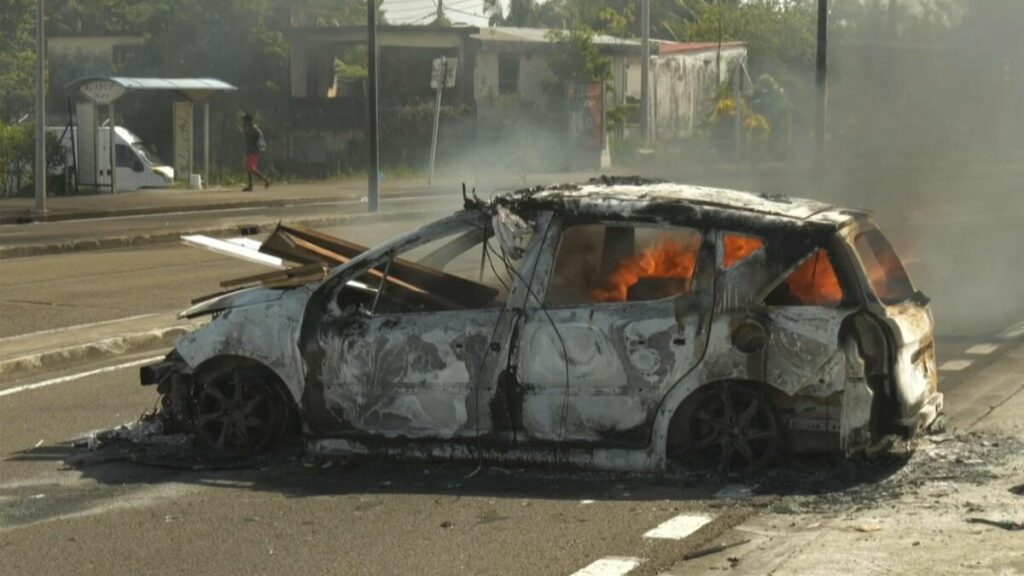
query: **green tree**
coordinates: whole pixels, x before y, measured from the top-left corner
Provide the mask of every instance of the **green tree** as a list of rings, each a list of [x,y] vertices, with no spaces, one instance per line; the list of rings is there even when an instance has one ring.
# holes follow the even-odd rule
[[[782,10],[779,4],[770,0],[756,0],[739,5],[724,3],[705,6],[699,9],[697,19],[682,25],[680,37],[687,41],[742,41],[747,45],[749,66],[753,71],[774,73],[781,69],[795,67],[801,68],[813,65],[815,53],[815,25],[814,12],[810,3],[788,5]]]
[[[594,42],[594,31],[584,26],[576,26],[568,31],[550,31],[547,35],[548,40],[554,44],[555,48],[549,51],[546,57],[549,69],[561,82],[576,81],[609,81],[612,76],[612,60],[600,54]]]
[[[31,113],[34,109],[35,47],[35,2],[31,0],[0,0],[0,121],[14,122],[22,115]]]

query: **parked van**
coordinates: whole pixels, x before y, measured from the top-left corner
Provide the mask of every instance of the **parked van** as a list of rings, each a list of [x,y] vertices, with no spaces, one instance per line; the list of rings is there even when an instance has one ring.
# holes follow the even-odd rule
[[[146,188],[166,188],[172,186],[174,181],[174,169],[158,158],[148,149],[140,138],[125,127],[115,127],[116,182],[117,192],[133,191]],[[50,127],[47,129],[56,135],[65,155],[65,171],[69,174],[76,174],[80,163],[75,161],[75,148],[80,155],[83,148],[78,140],[78,128],[67,129],[59,127]],[[99,127],[97,147],[98,181],[96,183],[100,189],[110,186],[110,127]],[[80,186],[91,185],[94,177],[90,175],[84,175],[76,180]]]

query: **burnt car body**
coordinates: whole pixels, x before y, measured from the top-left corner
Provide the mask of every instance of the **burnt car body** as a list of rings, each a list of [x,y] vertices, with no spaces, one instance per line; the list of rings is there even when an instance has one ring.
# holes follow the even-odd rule
[[[717,465],[764,464],[785,451],[835,450],[850,454],[868,451],[893,438],[912,438],[932,423],[942,408],[935,366],[932,317],[925,297],[913,287],[894,251],[868,214],[812,201],[666,183],[604,179],[587,184],[537,188],[499,195],[488,202],[467,200],[466,209],[347,259],[320,280],[295,286],[250,289],[215,297],[182,313],[187,316],[214,315],[207,325],[182,337],[164,362],[142,369],[143,384],[158,384],[168,425],[193,431],[214,451],[245,455],[272,446],[289,422],[299,421],[313,451],[562,462],[605,469],[658,470],[670,462],[707,461]]]

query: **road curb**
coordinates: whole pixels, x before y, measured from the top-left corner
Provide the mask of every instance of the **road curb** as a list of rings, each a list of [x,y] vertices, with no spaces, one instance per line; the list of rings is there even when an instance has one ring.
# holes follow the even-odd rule
[[[139,235],[77,240],[48,244],[31,244],[0,246],[0,260],[85,251],[179,242],[182,235],[199,234],[214,236],[233,235],[252,235],[272,231],[278,222],[265,222],[261,224],[224,226],[212,228],[185,229],[140,236]],[[418,218],[441,210],[411,210],[407,211],[380,213],[362,213],[318,218],[284,219],[279,222],[310,227],[332,226],[354,221],[369,222],[399,221]]]
[[[107,338],[2,360],[0,360],[0,381],[13,381],[46,372],[66,368],[85,363],[99,361],[144,351],[171,347],[178,337],[197,328],[201,324],[192,322]]]
[[[0,226],[16,226],[34,223],[43,223],[66,222],[79,220],[169,214],[185,212],[199,212],[257,208],[267,208],[310,205],[337,202],[354,202],[366,196],[365,190],[324,196],[297,198],[283,198],[232,202],[228,201],[220,202],[128,208],[116,210],[88,210],[77,212],[64,212],[37,214],[23,212],[0,214]],[[382,201],[395,200],[419,197],[441,197],[452,194],[458,188],[436,187],[431,189],[409,190],[394,190],[382,196]]]

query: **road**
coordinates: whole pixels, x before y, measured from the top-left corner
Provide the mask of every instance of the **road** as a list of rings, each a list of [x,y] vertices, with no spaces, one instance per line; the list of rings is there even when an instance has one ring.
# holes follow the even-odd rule
[[[591,565],[591,574],[652,574],[710,573],[728,569],[748,574],[889,573],[912,558],[915,573],[999,573],[1024,572],[1024,560],[1011,532],[963,521],[968,516],[1024,521],[1024,500],[1007,492],[1024,471],[1024,335],[1024,301],[978,320],[959,304],[948,313],[938,301],[936,314],[966,320],[940,325],[938,349],[953,432],[924,444],[907,465],[812,463],[806,475],[783,470],[756,477],[671,476],[663,478],[491,466],[309,461],[293,451],[242,469],[195,469],[187,462],[157,458],[140,463],[101,460],[68,441],[133,419],[154,407],[154,391],[138,386],[137,367],[123,367],[160,352],[146,351],[97,363],[49,370],[26,379],[0,382],[0,574],[220,573],[431,574],[507,574],[570,575]],[[182,308],[197,295],[215,292],[220,280],[259,271],[252,266],[181,245],[156,245],[0,261],[0,338]],[[352,220],[327,231],[370,245],[429,216],[411,211],[448,212],[433,200],[409,200],[410,216],[386,222]],[[278,217],[278,212],[256,210],[249,214],[193,216],[233,223]],[[699,560],[683,561],[685,553],[716,543],[749,542]],[[754,497],[715,498],[726,483],[757,488]],[[114,232],[148,225],[139,219],[92,223]],[[991,211],[982,211],[958,224],[978,230],[991,222]],[[934,225],[936,214],[916,213],[908,225]],[[1001,211],[1000,222],[1019,222],[1019,213]]]

